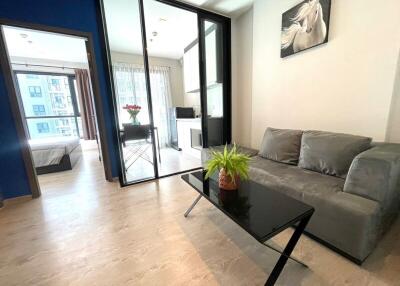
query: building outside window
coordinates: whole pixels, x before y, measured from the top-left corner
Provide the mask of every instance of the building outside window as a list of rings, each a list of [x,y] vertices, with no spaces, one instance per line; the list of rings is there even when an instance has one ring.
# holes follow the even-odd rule
[[[46,115],[45,108],[45,106],[43,105],[32,105],[33,109],[33,111],[34,115],[38,115],[36,116],[42,115]]]
[[[31,97],[42,97],[41,87],[39,86],[29,86],[29,92]]]
[[[49,133],[50,131],[50,130],[49,126],[47,122],[39,122],[41,123],[36,123],[38,133]]]
[[[52,78],[50,79],[49,80],[49,90],[60,91],[61,91],[61,88],[60,79]]]

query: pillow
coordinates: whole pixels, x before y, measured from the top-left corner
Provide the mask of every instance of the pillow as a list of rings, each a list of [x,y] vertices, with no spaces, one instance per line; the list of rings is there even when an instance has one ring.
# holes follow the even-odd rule
[[[345,178],[353,160],[357,155],[371,147],[371,138],[359,136],[336,133],[317,131],[305,131],[302,138],[299,165],[299,167],[319,172],[325,174]]]
[[[300,149],[301,143],[302,131],[298,130],[278,129],[268,128],[265,132],[263,140],[260,149],[259,156],[271,160],[289,164],[297,165],[299,159]]]

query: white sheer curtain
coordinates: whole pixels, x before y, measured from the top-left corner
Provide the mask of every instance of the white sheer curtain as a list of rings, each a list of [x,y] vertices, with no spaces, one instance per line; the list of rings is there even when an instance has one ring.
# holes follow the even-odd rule
[[[122,63],[113,63],[113,67],[118,113],[120,128],[122,124],[131,122],[129,115],[123,108],[126,104],[136,104],[141,106],[142,108],[137,118],[141,124],[149,124],[149,114],[144,67],[141,65]],[[158,129],[160,144],[162,147],[170,145],[170,125],[169,110],[171,106],[170,70],[169,67],[162,67],[152,66],[149,68],[150,76],[151,89],[153,108],[153,114],[154,124]]]

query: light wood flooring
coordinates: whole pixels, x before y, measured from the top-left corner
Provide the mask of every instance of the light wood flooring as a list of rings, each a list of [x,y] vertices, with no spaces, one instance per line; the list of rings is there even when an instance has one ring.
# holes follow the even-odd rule
[[[201,167],[201,159],[193,156],[182,151],[178,151],[172,148],[166,147],[160,149],[161,159],[161,163],[158,159],[158,153],[157,156],[157,162],[160,176],[164,176],[192,169]],[[148,178],[154,178],[154,168],[153,164],[139,157],[128,169],[126,173],[127,181],[133,181],[142,180]],[[151,158],[151,162],[153,157],[152,149],[148,147],[146,154],[147,154],[147,158]],[[126,154],[133,152],[126,148],[125,149],[125,158],[127,158]],[[126,168],[132,163],[132,159],[127,161]]]
[[[177,176],[122,189],[115,183],[106,183],[101,165],[96,159],[96,151],[85,152],[84,157],[74,170],[52,175],[40,176],[43,194],[41,198],[34,200],[19,200],[8,204],[0,212],[0,285],[263,285],[279,256],[260,244],[203,199],[186,220],[182,215],[196,197],[196,193]],[[400,220],[394,226],[362,267],[356,265],[308,238],[303,236],[294,252],[295,256],[306,262],[311,268],[307,269],[289,261],[276,285],[400,285]],[[272,241],[277,246],[284,246],[293,231],[288,229]]]

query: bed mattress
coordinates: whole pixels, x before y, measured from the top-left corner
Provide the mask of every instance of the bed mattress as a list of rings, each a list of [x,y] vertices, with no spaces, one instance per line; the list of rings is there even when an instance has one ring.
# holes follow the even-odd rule
[[[80,145],[80,139],[76,137],[52,137],[54,138],[33,139],[29,141],[32,152],[33,159],[35,167],[40,167],[59,164],[63,156],[71,153],[76,147]]]

